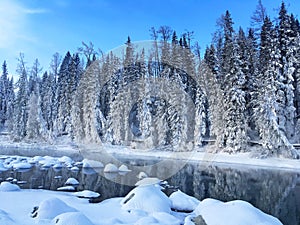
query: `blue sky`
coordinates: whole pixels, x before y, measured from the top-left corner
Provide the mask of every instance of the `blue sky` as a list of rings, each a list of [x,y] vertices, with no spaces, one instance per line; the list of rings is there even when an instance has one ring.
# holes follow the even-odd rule
[[[20,52],[24,53],[28,66],[32,65],[34,59],[38,58],[44,70],[48,70],[52,55],[58,51],[63,57],[68,50],[74,53],[80,45],[82,41],[94,43],[96,49],[100,48],[105,52],[123,44],[130,34],[132,41],[150,40],[149,30],[152,26],[157,27],[164,25],[170,26],[180,34],[187,30],[195,32],[194,39],[198,41],[203,52],[206,46],[210,44],[212,34],[216,28],[216,21],[227,9],[231,13],[236,29],[240,26],[246,29],[250,26],[250,18],[256,7],[258,0],[146,0],[49,0],[0,0],[0,63],[7,60],[9,72],[14,75],[17,62],[17,58]],[[268,14],[273,18],[277,16],[281,0],[262,0]],[[296,17],[300,18],[300,0],[285,0],[289,13],[293,13]]]

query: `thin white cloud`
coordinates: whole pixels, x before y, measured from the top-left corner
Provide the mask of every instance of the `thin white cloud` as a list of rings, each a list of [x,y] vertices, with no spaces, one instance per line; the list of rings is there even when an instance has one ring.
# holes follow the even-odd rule
[[[48,11],[50,10],[42,9],[25,9],[24,7],[23,12],[26,14],[42,14],[50,12]]]
[[[14,0],[0,0],[0,33],[1,31],[0,40],[0,49],[6,48],[6,49],[10,48],[14,46],[19,42],[24,41],[32,41],[36,39],[30,34],[28,29],[30,25],[28,21],[29,16],[33,14],[39,14],[48,12],[44,9],[33,9],[23,6],[21,2]]]

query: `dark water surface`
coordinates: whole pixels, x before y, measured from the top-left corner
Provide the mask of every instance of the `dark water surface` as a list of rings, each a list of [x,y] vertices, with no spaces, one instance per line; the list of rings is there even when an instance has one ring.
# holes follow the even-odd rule
[[[183,165],[181,161],[177,160],[170,160],[162,166],[156,166],[158,161],[151,159],[135,159],[123,157],[119,159],[119,164],[125,164],[133,171],[126,173],[103,173],[103,168],[80,168],[79,171],[72,171],[68,168],[56,169],[53,168],[41,169],[38,165],[26,170],[11,170],[0,173],[0,180],[10,180],[14,179],[22,188],[30,188],[34,189],[41,188],[55,191],[58,187],[62,187],[69,177],[75,177],[80,183],[76,190],[91,190],[101,193],[101,200],[113,197],[124,196],[133,188],[133,184],[138,181],[137,177],[140,171],[144,170],[149,176],[158,177],[162,179],[167,178],[168,183],[178,188],[187,194],[194,196],[200,200],[207,198],[215,198],[224,201],[239,199],[247,201],[263,211],[278,218],[286,225],[300,225],[300,171],[295,172],[290,170],[268,169],[253,167],[238,167],[230,165],[212,164],[203,165],[196,162],[188,162]],[[181,169],[171,177],[166,176],[177,164]],[[169,194],[175,189],[165,191]]]

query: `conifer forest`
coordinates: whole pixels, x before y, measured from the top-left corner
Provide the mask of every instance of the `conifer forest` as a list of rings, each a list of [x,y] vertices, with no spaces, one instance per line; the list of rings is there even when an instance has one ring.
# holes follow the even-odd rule
[[[43,71],[37,58],[30,68],[26,63],[25,55],[21,53],[18,59],[17,81],[10,76],[9,66],[4,60],[0,82],[0,124],[2,131],[8,131],[13,141],[42,141],[53,143],[57,137],[67,136],[77,143],[105,143],[128,146],[135,148],[159,148],[169,151],[189,151],[213,141],[215,152],[222,151],[232,153],[248,151],[250,145],[259,145],[261,156],[281,156],[291,158],[299,157],[293,145],[300,142],[300,24],[293,14],[289,14],[283,2],[279,9],[277,19],[266,16],[264,8],[260,3],[253,15],[251,28],[242,28],[234,29],[234,22],[228,10],[219,19],[210,46],[203,46],[203,54],[200,54],[200,46],[193,36],[194,32],[190,31],[180,34],[167,25],[149,28],[149,49],[132,41],[131,37],[125,37],[126,42],[121,55],[113,51],[104,54],[91,43],[83,43],[76,53],[67,52],[63,57],[57,52],[50,60],[50,70]]]

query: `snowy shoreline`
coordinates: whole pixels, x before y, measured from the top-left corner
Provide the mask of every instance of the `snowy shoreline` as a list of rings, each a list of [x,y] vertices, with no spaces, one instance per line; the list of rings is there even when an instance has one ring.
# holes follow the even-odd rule
[[[43,143],[44,144],[18,142],[14,142],[2,137],[0,140],[0,155],[16,155],[32,157],[38,155],[45,156],[47,155],[57,157],[67,156],[72,158],[75,160],[81,160],[84,158],[92,158],[101,161],[101,157],[105,155],[98,153],[105,153],[107,160],[117,158],[127,158],[131,157],[135,159],[140,159],[149,160],[153,159],[168,160],[182,160],[197,163],[201,163],[205,166],[212,165],[243,167],[258,167],[272,169],[282,169],[300,171],[300,160],[283,158],[271,157],[262,159],[254,157],[251,152],[233,154],[223,153],[210,153],[205,151],[211,146],[196,149],[190,152],[176,152],[156,150],[147,150],[135,149],[125,146],[118,146],[105,144],[99,145],[81,145],[77,146],[70,142],[66,143],[49,144]]]

